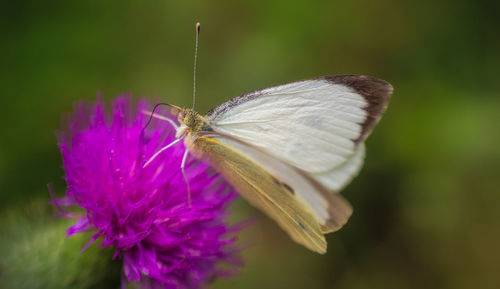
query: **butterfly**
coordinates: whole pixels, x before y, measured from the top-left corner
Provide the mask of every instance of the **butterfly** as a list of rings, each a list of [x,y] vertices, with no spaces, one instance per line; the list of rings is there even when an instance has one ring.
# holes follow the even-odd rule
[[[185,109],[168,104],[179,111],[176,128],[176,140],[158,152],[150,161],[163,150],[183,140],[186,149],[181,166],[183,170],[188,153],[197,158],[208,162],[250,203],[271,218],[295,241],[311,250],[322,254],[326,252],[327,244],[324,235],[339,230],[347,221],[352,213],[352,207],[339,193],[358,173],[363,163],[365,154],[365,141],[385,110],[393,87],[383,80],[361,75],[334,75],[299,81],[255,91],[235,97],[219,105],[203,116],[192,109]]]
[[[339,230],[347,221],[352,213],[352,207],[339,193],[357,174],[362,166],[365,154],[365,141],[385,110],[393,89],[390,84],[380,79],[359,75],[334,75],[299,81],[255,91],[235,97],[219,105],[203,116],[194,110],[196,90],[196,65],[200,24],[196,22],[196,43],[194,69],[193,109],[184,109],[168,103],[160,103],[155,106],[146,127],[150,122],[158,105],[168,105],[178,112],[178,125],[169,118],[158,117],[171,123],[176,130],[176,140],[159,150],[143,165],[146,166],[163,151],[183,140],[186,150],[182,159],[181,168],[188,190],[188,202],[191,206],[189,181],[184,170],[188,153],[211,164],[247,201],[274,220],[293,240],[311,250],[322,254],[326,253],[327,245],[324,235]]]

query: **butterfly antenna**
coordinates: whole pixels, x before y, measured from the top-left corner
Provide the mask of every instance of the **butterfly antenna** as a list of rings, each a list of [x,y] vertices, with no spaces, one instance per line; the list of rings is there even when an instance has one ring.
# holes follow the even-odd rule
[[[176,109],[180,111],[184,110],[183,109],[177,106],[167,103],[160,102],[162,103],[156,103],[152,110],[150,114],[150,116],[146,124],[142,130],[143,131],[151,124],[152,120],[155,115],[155,113],[156,109],[160,106],[168,106],[172,108]]]
[[[198,45],[199,37],[201,24],[198,21],[196,24],[196,29],[195,48],[194,68],[193,77],[193,99],[192,108],[193,110],[195,106],[196,88],[196,75],[197,65]]]

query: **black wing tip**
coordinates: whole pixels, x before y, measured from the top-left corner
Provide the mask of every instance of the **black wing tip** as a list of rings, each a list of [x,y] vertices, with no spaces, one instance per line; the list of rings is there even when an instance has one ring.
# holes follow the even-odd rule
[[[382,100],[387,101],[392,93],[393,89],[392,85],[385,81],[380,79],[368,76],[360,75],[334,75],[322,77],[326,80],[332,83],[339,84],[347,86],[351,88],[366,98]]]
[[[390,97],[393,91],[392,85],[385,81],[377,78],[361,75],[335,75],[331,76],[327,76],[323,78],[329,82],[346,86],[352,89],[363,97],[367,101],[367,105],[365,108],[367,115],[365,121],[361,124],[362,128],[362,132],[358,138],[354,140],[355,143],[359,143],[365,140],[379,120],[386,108]]]

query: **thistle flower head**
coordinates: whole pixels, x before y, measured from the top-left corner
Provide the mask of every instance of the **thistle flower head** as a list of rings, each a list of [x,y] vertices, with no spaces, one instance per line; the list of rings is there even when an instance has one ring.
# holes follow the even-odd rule
[[[226,273],[220,266],[222,262],[233,264],[238,261],[229,245],[235,241],[230,235],[234,230],[224,219],[228,205],[236,195],[220,176],[205,164],[189,158],[185,170],[190,184],[191,200],[189,205],[187,186],[180,169],[184,146],[180,143],[166,150],[147,166],[143,167],[144,163],[162,147],[175,140],[175,131],[168,122],[156,120],[144,131],[144,126],[149,116],[143,113],[150,105],[145,101],[138,102],[136,109],[132,109],[130,98],[120,96],[112,103],[112,116],[107,116],[102,102],[98,102],[91,107],[80,104],[76,106],[74,114],[69,120],[70,126],[68,131],[58,133],[58,144],[62,155],[67,185],[66,196],[52,202],[58,206],[80,206],[85,212],[67,232],[68,236],[90,230],[96,231],[89,244],[102,237],[102,246],[112,246],[116,249],[115,256],[123,257],[123,270],[125,278],[149,288],[200,288],[208,280]]]

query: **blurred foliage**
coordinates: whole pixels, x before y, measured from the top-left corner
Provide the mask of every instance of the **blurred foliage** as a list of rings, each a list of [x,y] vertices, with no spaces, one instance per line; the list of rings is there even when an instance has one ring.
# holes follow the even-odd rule
[[[355,212],[348,224],[339,232],[328,236],[329,250],[325,256],[316,255],[293,243],[269,220],[262,218],[241,235],[246,264],[241,275],[229,280],[218,280],[212,288],[498,288],[500,281],[496,266],[500,258],[500,178],[500,135],[498,127],[500,120],[500,71],[499,2],[482,0],[436,1],[355,0],[351,1],[299,1],[285,0],[228,1],[69,1],[53,0],[49,1],[2,1],[0,5],[0,29],[3,35],[0,47],[1,126],[0,149],[0,209],[17,210],[20,233],[10,218],[2,218],[2,248],[2,264],[10,250],[13,237],[22,234],[27,221],[23,207],[33,199],[50,199],[44,185],[53,181],[58,192],[64,192],[63,170],[53,131],[61,127],[59,121],[80,100],[93,101],[97,90],[106,100],[124,92],[186,106],[191,105],[194,22],[201,21],[202,27],[199,61],[197,110],[203,112],[232,96],[263,87],[323,75],[349,73],[377,76],[392,83],[395,89],[387,112],[369,140],[366,164],[362,174],[342,193],[352,202]],[[46,224],[33,223],[33,234],[54,238],[53,248],[60,246],[53,230],[64,230],[62,221],[45,219]],[[257,213],[242,201],[234,209],[237,220]],[[40,275],[29,269],[23,278],[36,283]],[[86,253],[71,258],[92,258]],[[71,288],[53,285],[45,288]]]
[[[0,216],[0,228],[3,237],[0,241],[0,288],[34,289],[39,288],[58,288],[85,289],[106,286],[113,288],[119,288],[121,264],[118,260],[111,262],[113,252],[108,249],[103,249],[94,244],[80,254],[80,250],[87,244],[92,234],[80,234],[69,238],[65,238],[65,229],[72,225],[75,220],[61,219],[54,220],[53,213],[45,201],[35,201],[25,204],[22,209],[9,209]]]

